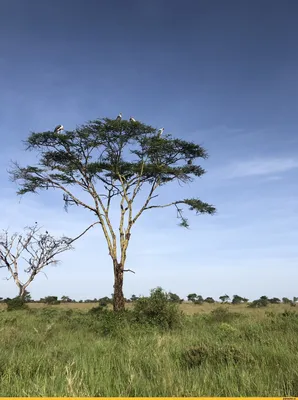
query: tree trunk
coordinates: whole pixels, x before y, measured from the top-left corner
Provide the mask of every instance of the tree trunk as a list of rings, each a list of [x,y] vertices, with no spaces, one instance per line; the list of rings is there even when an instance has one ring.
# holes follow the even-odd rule
[[[19,297],[23,299],[24,299],[25,295],[26,288],[24,288],[24,287],[20,285],[19,288]]]
[[[114,268],[114,292],[113,305],[113,309],[115,312],[122,311],[125,309],[125,299],[123,293],[123,268],[122,264],[117,262],[117,260],[113,260]]]

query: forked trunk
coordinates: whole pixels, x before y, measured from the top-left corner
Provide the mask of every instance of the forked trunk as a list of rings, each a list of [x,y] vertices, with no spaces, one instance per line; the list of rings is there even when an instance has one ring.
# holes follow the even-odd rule
[[[113,309],[115,312],[119,311],[123,311],[125,308],[125,300],[123,292],[123,268],[122,264],[117,262],[117,260],[113,260],[114,268],[114,292],[113,305]]]
[[[22,287],[24,286],[19,286],[19,297],[23,299],[24,299],[26,291],[26,288]]]

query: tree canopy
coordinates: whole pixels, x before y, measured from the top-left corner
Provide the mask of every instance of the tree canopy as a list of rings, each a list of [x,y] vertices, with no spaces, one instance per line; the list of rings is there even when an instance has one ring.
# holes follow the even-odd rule
[[[122,291],[121,275],[125,270],[126,253],[131,233],[131,229],[143,212],[157,208],[175,207],[182,226],[188,227],[188,220],[183,213],[185,206],[197,214],[215,214],[215,207],[196,197],[177,199],[165,204],[156,202],[157,190],[164,185],[174,182],[181,184],[189,183],[204,174],[205,170],[194,162],[199,158],[206,159],[208,155],[205,149],[198,144],[173,137],[169,134],[160,136],[155,128],[137,121],[118,120],[104,118],[91,121],[71,131],[57,132],[49,131],[31,134],[25,143],[27,150],[36,150],[39,154],[39,159],[36,165],[20,166],[16,161],[10,171],[11,179],[19,183],[18,194],[35,193],[40,190],[57,189],[62,191],[65,210],[71,205],[80,206],[92,212],[96,217],[103,230],[114,265],[115,283],[115,301],[122,304],[117,308],[123,308],[124,304],[120,299]],[[119,198],[119,227],[120,238],[118,243],[115,229],[112,225],[110,214],[111,203],[115,198]],[[135,210],[133,206],[139,192],[146,193],[142,206]],[[78,188],[89,195],[89,201],[84,201],[73,189]],[[121,251],[120,260],[117,260],[117,245]],[[119,297],[116,288],[118,281]]]

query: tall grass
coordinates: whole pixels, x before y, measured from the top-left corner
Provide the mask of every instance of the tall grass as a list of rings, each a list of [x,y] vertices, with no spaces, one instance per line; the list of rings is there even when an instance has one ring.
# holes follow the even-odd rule
[[[50,396],[100,396],[107,397],[130,396],[169,397],[180,396],[277,396],[298,396],[298,317],[296,312],[236,313],[222,308],[206,313],[181,316],[180,324],[171,329],[162,329],[157,325],[137,321],[129,311],[117,317],[107,311],[90,314],[81,310],[67,310],[57,307],[47,307],[43,309],[32,309],[25,311],[0,311],[0,396],[29,396],[33,397]]]

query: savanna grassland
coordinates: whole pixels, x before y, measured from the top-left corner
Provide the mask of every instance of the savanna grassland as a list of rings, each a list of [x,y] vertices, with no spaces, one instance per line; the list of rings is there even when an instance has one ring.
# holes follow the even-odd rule
[[[107,310],[97,309],[93,313],[89,310],[97,304],[74,304],[51,306],[33,304],[26,310],[7,312],[3,304],[0,313],[0,396],[83,396],[147,396],[151,397],[166,396],[298,396],[298,314],[295,307],[283,305],[271,305],[262,309],[251,309],[243,305],[201,305],[184,304],[167,309],[161,306],[155,314],[150,307],[140,307],[135,312],[130,304],[128,312],[116,314]]]

